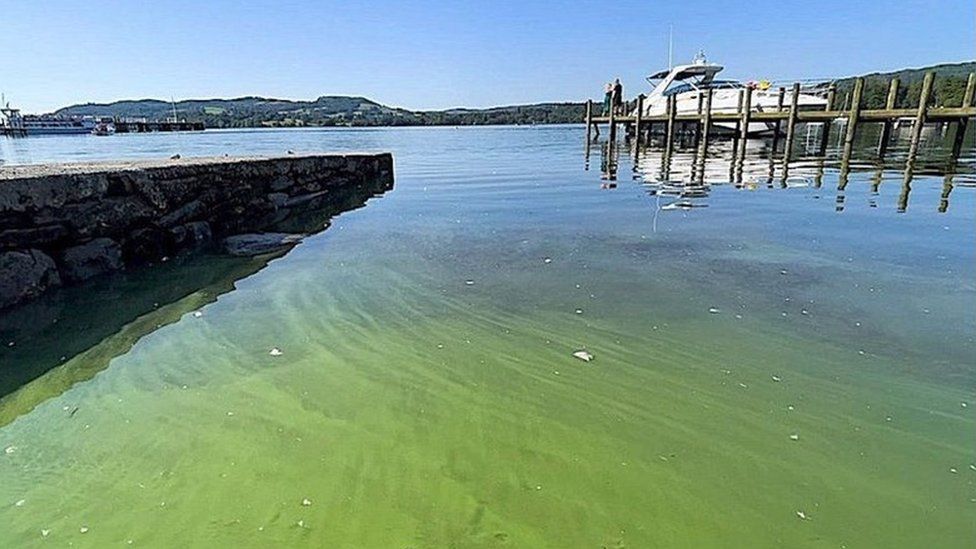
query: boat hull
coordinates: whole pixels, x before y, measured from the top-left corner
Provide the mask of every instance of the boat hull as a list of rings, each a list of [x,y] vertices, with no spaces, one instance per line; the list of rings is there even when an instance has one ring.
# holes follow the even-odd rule
[[[739,101],[739,89],[721,89],[713,91],[711,113],[733,114],[740,112]],[[750,112],[774,112],[779,110],[779,90],[756,90],[752,94]],[[676,94],[676,111],[678,115],[699,114],[699,104],[704,104],[705,92],[696,90]],[[645,100],[644,116],[650,117],[666,115],[668,97],[653,94]],[[826,99],[810,94],[801,93],[798,97],[797,105],[799,110],[823,110],[827,104]],[[777,126],[775,122],[750,122],[747,135],[760,135],[775,133]],[[720,131],[725,130],[734,131],[738,125],[733,122],[717,122],[713,125]],[[787,98],[782,108],[789,109],[789,99]]]

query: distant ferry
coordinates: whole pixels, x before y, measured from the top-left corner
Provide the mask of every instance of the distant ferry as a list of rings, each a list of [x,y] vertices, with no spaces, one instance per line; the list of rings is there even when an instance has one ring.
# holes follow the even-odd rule
[[[95,129],[97,122],[93,117],[64,117],[48,115],[22,115],[19,109],[11,108],[7,103],[0,111],[0,135],[26,136],[45,135],[90,134]]]

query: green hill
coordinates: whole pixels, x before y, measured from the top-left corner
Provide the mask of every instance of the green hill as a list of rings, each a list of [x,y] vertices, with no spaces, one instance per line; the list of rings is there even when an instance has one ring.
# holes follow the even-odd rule
[[[932,106],[960,106],[970,72],[976,72],[976,61],[969,62],[941,64],[922,68],[913,68],[883,73],[872,73],[864,75],[865,83],[862,108],[874,109],[885,107],[890,79],[897,77],[901,80],[896,101],[897,108],[908,108],[917,106],[925,73],[935,71],[936,75],[933,87]],[[848,94],[852,89],[855,77],[837,79],[838,91],[834,107],[845,108]]]
[[[362,97],[322,96],[313,101],[296,101],[257,97],[222,99],[189,100],[176,102],[175,109],[178,118],[190,121],[202,121],[207,127],[216,128],[268,126],[275,127],[327,126],[346,125],[359,126],[517,124],[558,123],[577,122],[583,118],[583,103],[551,103],[483,109],[456,109],[441,111],[413,111],[385,106]],[[79,104],[59,109],[55,114],[69,116],[89,115],[101,117],[136,117],[154,120],[173,117],[174,103],[151,99],[118,101],[106,104]]]
[[[457,125],[579,123],[584,115],[584,102],[546,103],[478,109],[461,108],[436,111],[414,111],[386,106],[363,97],[323,96],[311,101],[296,101],[250,96],[232,99],[208,99],[179,101],[174,105],[178,118],[196,122],[201,121],[209,128],[252,127]],[[893,77],[901,78],[901,85],[897,100],[897,107],[911,107],[917,104],[923,77],[928,70],[935,70],[937,74],[933,94],[933,104],[939,106],[958,106],[964,93],[968,74],[976,71],[976,62],[963,62],[865,75],[864,108],[884,108],[889,80]],[[102,117],[136,117],[159,121],[173,116],[174,106],[171,102],[152,99],[118,101],[106,104],[89,103],[62,108],[54,113],[61,115],[92,115]],[[834,107],[845,108],[855,77],[837,79],[838,90]]]

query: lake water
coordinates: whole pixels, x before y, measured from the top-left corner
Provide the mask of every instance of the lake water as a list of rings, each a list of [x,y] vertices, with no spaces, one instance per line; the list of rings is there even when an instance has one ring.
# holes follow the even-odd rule
[[[693,149],[680,150],[663,170],[661,149],[584,147],[583,127],[208,131],[204,133],[0,139],[0,156],[7,164],[144,157],[362,150],[392,151],[396,162],[395,189],[335,218],[330,226],[280,257],[241,260],[199,253],[57,292],[27,306],[2,312],[0,330],[0,546],[329,547],[971,547],[976,535],[976,183],[971,135],[962,158],[946,177],[951,129],[929,133],[914,180],[904,183],[904,142],[894,145],[884,165],[873,161],[871,130],[864,131],[843,191],[833,146],[826,161],[801,153],[785,181],[769,143],[753,142],[738,186],[726,143],[715,142],[706,168],[707,189],[688,188]],[[798,152],[817,138],[800,133]],[[588,363],[572,356],[582,349],[594,356]]]

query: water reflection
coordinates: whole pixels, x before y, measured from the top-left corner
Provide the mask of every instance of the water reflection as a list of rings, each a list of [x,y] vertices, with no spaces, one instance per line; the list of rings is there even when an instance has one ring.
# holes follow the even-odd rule
[[[255,257],[230,257],[211,250],[203,250],[173,258],[165,262],[91,281],[83,285],[60,289],[22,306],[4,310],[0,322],[0,428],[48,399],[59,395],[77,383],[88,380],[107,367],[112,359],[125,353],[141,338],[196,311],[234,289],[237,282],[260,271],[272,260],[285,254],[287,250]],[[358,188],[333,193],[314,209],[293,215],[269,229],[278,231],[312,234],[325,230],[334,216],[364,206],[367,200],[392,188],[392,182],[375,181]]]
[[[823,125],[810,124],[800,127],[791,160],[784,161],[783,138],[749,139],[744,143],[745,155],[738,154],[743,144],[737,139],[711,139],[703,155],[699,136],[693,131],[678,132],[670,151],[662,134],[651,132],[639,148],[632,139],[614,143],[598,142],[602,180],[616,180],[623,147],[631,164],[633,179],[648,186],[651,194],[669,195],[677,188],[683,189],[678,197],[684,199],[699,199],[707,197],[707,185],[728,184],[747,189],[786,189],[808,187],[818,190],[835,184],[835,210],[842,213],[847,206],[848,187],[853,179],[861,190],[863,181],[868,191],[867,207],[876,208],[885,194],[894,195],[895,212],[907,212],[915,178],[936,176],[943,177],[941,198],[931,207],[941,213],[948,212],[951,192],[955,186],[976,188],[976,159],[973,128],[960,134],[958,129],[934,125],[925,127],[923,144],[914,163],[908,162],[910,128],[893,128],[885,135],[881,125],[865,125],[858,129],[850,159],[843,159],[844,138],[842,128],[833,128],[834,139],[823,134]],[[588,143],[586,165],[588,169],[591,147]]]

